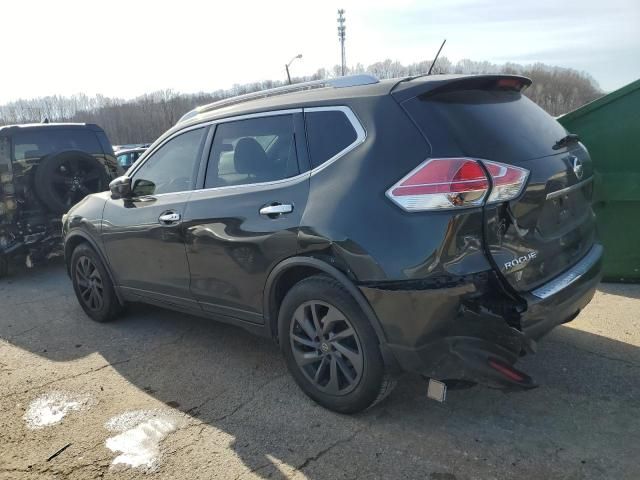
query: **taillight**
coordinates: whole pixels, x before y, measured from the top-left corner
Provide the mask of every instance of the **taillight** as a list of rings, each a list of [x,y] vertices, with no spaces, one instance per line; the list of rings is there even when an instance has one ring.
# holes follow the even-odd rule
[[[521,78],[513,77],[515,78],[500,78],[496,83],[496,87],[504,89],[512,89],[518,91],[522,91],[528,84]]]
[[[525,185],[529,172],[525,169],[492,161],[482,160],[482,162],[485,166],[491,177],[492,183],[492,188],[487,203],[494,203],[508,201],[518,197]]]
[[[521,168],[490,161],[467,158],[434,158],[424,162],[393,186],[386,192],[388,197],[406,211],[418,211],[482,206],[490,190],[487,202],[491,203],[507,201],[517,197],[523,189],[529,172]],[[485,167],[491,177],[491,183],[485,172]]]

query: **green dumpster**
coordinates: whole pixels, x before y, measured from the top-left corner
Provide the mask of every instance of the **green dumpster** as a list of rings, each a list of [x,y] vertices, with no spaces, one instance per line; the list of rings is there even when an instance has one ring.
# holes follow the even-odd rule
[[[640,281],[640,79],[565,115],[557,119],[569,132],[578,134],[581,140],[589,150],[595,168],[594,206],[597,216],[598,234],[605,247],[604,280],[615,281]]]

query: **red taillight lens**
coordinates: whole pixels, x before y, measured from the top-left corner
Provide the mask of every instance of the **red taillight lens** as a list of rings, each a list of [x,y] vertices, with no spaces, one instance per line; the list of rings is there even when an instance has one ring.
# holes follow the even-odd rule
[[[516,78],[502,78],[497,81],[496,86],[499,88],[511,89],[519,91],[524,90],[525,84],[522,79]]]
[[[487,203],[494,203],[512,200],[520,195],[526,183],[529,174],[528,170],[522,168],[490,161],[482,160],[491,177],[493,185]]]
[[[467,158],[441,158],[427,160],[388,190],[387,196],[406,211],[418,211],[478,206],[482,205],[490,189],[490,183],[479,160]],[[483,161],[492,178],[494,186],[487,200],[491,202],[508,200],[518,195],[522,189],[528,174],[526,170],[495,162]]]
[[[522,382],[526,380],[527,376],[514,368],[495,359],[489,358],[488,362],[491,367],[509,379],[518,382]]]

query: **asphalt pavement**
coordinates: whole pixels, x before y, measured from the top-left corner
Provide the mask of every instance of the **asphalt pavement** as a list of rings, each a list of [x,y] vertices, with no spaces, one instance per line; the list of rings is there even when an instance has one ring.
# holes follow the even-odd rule
[[[473,479],[640,479],[640,285],[602,284],[592,303],[572,323],[560,327],[539,343],[539,352],[518,364],[541,385],[530,392],[507,393],[482,387],[451,391],[443,405],[426,398],[426,381],[417,375],[404,375],[389,398],[371,410],[354,416],[343,416],[322,409],[303,395],[289,376],[276,345],[232,326],[145,306],[132,306],[121,320],[101,325],[88,319],[79,306],[61,262],[35,269],[16,268],[8,278],[0,279],[0,479],[44,478],[104,478],[239,479],[262,478],[354,479],[367,478],[452,480]]]

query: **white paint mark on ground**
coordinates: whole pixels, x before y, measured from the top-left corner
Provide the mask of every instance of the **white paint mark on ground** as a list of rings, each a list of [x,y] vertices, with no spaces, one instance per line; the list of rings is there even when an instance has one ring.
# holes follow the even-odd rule
[[[105,425],[108,430],[120,433],[107,439],[106,445],[112,452],[121,452],[112,462],[112,466],[121,465],[134,468],[140,467],[149,471],[154,469],[158,466],[160,458],[160,442],[170,433],[183,426],[186,422],[185,417],[172,411],[160,410],[138,410],[126,412],[110,419]]]
[[[26,422],[28,427],[32,429],[38,429],[57,424],[71,411],[77,411],[88,407],[93,403],[89,394],[77,394],[61,391],[53,391],[42,395],[31,402],[23,417]]]

